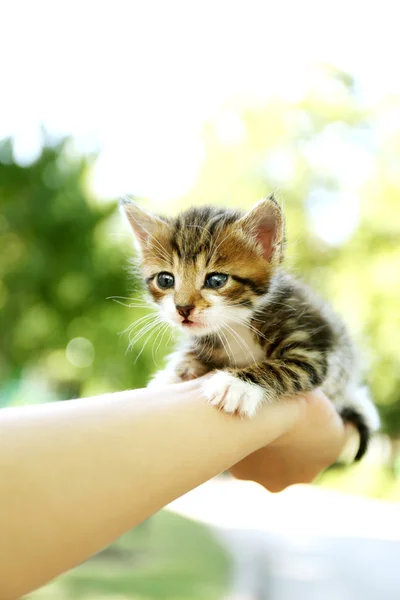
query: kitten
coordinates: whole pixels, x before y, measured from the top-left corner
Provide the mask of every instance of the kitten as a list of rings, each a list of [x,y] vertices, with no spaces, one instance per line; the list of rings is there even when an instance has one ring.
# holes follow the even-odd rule
[[[157,374],[152,383],[170,383],[196,378],[210,371],[216,372],[202,384],[204,393],[210,403],[228,412],[251,417],[263,402],[277,401],[281,396],[303,393],[320,387],[333,402],[344,419],[353,423],[359,431],[360,442],[355,461],[365,454],[371,433],[379,427],[379,417],[366,389],[361,386],[357,354],[345,326],[337,315],[305,285],[282,268],[285,234],[283,213],[274,196],[258,202],[246,215],[239,211],[214,207],[192,208],[174,218],[151,215],[130,201],[123,200],[122,208],[133,230],[141,256],[141,265],[148,290],[165,319],[187,333],[187,342],[170,359],[167,369]]]

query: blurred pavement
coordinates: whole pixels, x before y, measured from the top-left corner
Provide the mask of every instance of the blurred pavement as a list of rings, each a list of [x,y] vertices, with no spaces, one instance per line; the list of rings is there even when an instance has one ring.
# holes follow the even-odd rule
[[[232,589],[231,600],[398,600],[400,596],[400,507],[395,504],[337,493],[310,486],[296,486],[274,496],[256,484],[221,478],[207,483],[171,504],[168,509],[189,518],[209,524],[222,543],[233,557]]]

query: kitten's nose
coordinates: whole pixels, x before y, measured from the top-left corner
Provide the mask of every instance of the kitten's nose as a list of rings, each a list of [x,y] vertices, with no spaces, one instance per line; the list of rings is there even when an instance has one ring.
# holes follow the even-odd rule
[[[177,304],[176,309],[180,316],[181,316],[185,319],[187,319],[190,315],[191,311],[196,307],[193,305],[191,305],[179,306]]]

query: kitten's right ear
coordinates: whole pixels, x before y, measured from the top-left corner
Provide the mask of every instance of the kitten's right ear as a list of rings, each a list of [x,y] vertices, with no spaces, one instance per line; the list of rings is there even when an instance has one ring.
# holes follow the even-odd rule
[[[154,233],[162,227],[165,227],[166,223],[158,217],[149,213],[141,208],[134,202],[127,198],[122,198],[120,201],[120,210],[127,220],[133,231],[138,248],[140,250],[145,246],[149,238],[154,237]]]
[[[262,249],[264,257],[268,262],[277,264],[281,262],[283,258],[283,248],[285,240],[284,218],[282,210],[272,194],[268,197],[259,201],[245,216],[241,218],[238,222],[258,243]]]

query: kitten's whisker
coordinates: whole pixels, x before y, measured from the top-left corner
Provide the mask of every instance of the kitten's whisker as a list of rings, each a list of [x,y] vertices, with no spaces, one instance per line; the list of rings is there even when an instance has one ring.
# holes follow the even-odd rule
[[[150,314],[148,314],[143,316],[139,319],[132,322],[126,329],[119,333],[119,335],[122,335],[127,332],[131,332],[135,327],[139,325],[145,321],[152,319],[154,317],[154,313]]]
[[[164,250],[165,249],[157,248],[157,247],[151,249],[151,257],[157,261],[164,261],[166,266],[166,270],[170,269],[171,263],[171,257],[166,254]]]
[[[163,333],[165,333],[167,324],[163,322],[162,323],[161,322],[153,333],[153,339],[151,351],[151,356],[154,365],[156,364],[155,355],[155,346],[157,342],[158,338],[161,341]],[[160,344],[160,342],[157,347],[159,348]],[[157,331],[157,334],[154,332]]]
[[[133,340],[135,341],[138,336],[145,330],[146,330],[152,326],[158,324],[161,320],[160,316],[155,319],[151,319],[143,323],[141,328],[135,334]],[[130,342],[131,340],[131,334],[130,336]]]
[[[228,358],[228,360],[231,360],[232,357],[231,356],[228,349],[223,340],[221,336],[223,336],[226,342],[227,342],[227,339],[222,330],[222,327],[217,333],[217,335],[221,343]]]
[[[152,329],[162,321],[159,317],[155,322],[153,322],[145,324],[143,328],[137,333],[136,334],[133,339],[129,338],[129,348],[132,348],[146,333]]]
[[[157,307],[154,306],[150,303],[144,304],[140,304],[130,303],[127,305],[130,309],[131,308],[148,309],[154,312],[157,311]]]
[[[229,315],[227,318],[230,321],[232,321],[245,326],[252,331],[257,335],[269,342],[271,341],[269,340],[268,340],[264,334],[255,327],[250,322],[245,319],[239,319],[238,317],[234,317]]]
[[[166,345],[167,347],[170,344],[172,336],[172,330],[170,327],[170,331],[168,339]]]
[[[153,319],[158,316],[157,313],[151,313],[144,315],[138,319],[135,320],[131,325],[131,327],[132,329],[141,324],[145,321]]]
[[[145,334],[153,329],[157,324],[152,323],[147,325],[137,334],[135,336],[133,339],[129,338],[129,341],[128,350],[132,350],[134,346]]]
[[[232,234],[236,232],[236,230],[234,229],[226,235],[221,241],[216,248],[212,248],[210,251],[211,255],[212,258],[214,256],[219,248]]]
[[[146,345],[150,338],[152,333],[153,333],[153,330],[157,330],[157,329],[160,324],[155,324],[150,328],[146,330],[143,335],[150,334],[144,339],[144,343],[142,346],[143,349],[143,345]],[[138,344],[139,340],[144,336],[141,336],[140,338],[133,343],[132,344],[130,343],[128,347],[128,350],[133,351],[134,347]]]
[[[203,360],[207,361],[211,359],[214,347],[210,343],[207,347],[202,343],[200,343],[197,339],[196,341],[196,345],[199,350],[200,355]]]
[[[211,359],[213,353],[214,347],[214,345],[210,342],[209,341],[208,347],[208,351],[204,359],[205,360],[207,361]],[[204,350],[204,344],[198,340],[196,340],[196,341],[197,346]],[[210,327],[212,327],[212,323],[207,318],[206,320],[206,324]],[[214,336],[215,334],[218,338],[218,332],[214,330]]]
[[[165,325],[163,327],[160,323],[160,327],[159,327],[156,335],[154,339],[153,338],[152,349],[152,359],[154,366],[155,364],[155,344],[159,338],[163,330]]]
[[[219,240],[221,236],[221,234],[224,230],[225,229],[226,215],[223,215],[223,216],[219,224],[219,229],[218,234],[215,239],[213,244],[211,244],[210,251],[210,252],[212,255],[214,251],[213,249]]]
[[[108,300],[111,299],[119,299],[131,301],[137,301],[141,299],[141,298],[136,296],[132,297],[116,296],[110,296],[105,298]],[[144,303],[146,300],[144,297],[143,299]]]
[[[125,302],[121,302],[121,300],[117,300],[116,298],[106,298],[106,300],[111,300],[116,303],[121,305],[122,306],[127,306],[125,307],[130,308],[128,303],[127,305]]]
[[[168,327],[168,324],[164,323],[161,327],[156,336],[153,342],[152,351],[152,356],[153,364],[157,364],[155,362],[155,345],[159,339],[161,339],[160,340],[156,349],[156,353],[158,351],[163,335]]]
[[[170,328],[169,324],[167,323],[166,323],[164,328],[163,331],[161,338],[157,346],[156,350],[156,354],[157,354],[165,336],[165,335]],[[172,333],[171,334],[172,336]]]
[[[153,258],[156,262],[160,264],[159,272],[164,270],[169,271],[171,270],[171,257],[168,257],[164,255],[159,255],[155,252],[151,252],[151,258]]]
[[[245,301],[241,302],[234,303],[231,305],[235,307],[242,306],[248,307],[248,301]]]
[[[116,303],[129,308],[141,308],[146,309],[144,308],[149,308],[149,305],[141,304],[137,304],[131,303],[127,304],[115,298],[108,298],[106,299],[111,299]]]
[[[246,348],[248,352],[254,363],[256,363],[257,362],[249,346],[237,332],[225,322],[224,325],[226,327],[231,331],[232,335],[234,335],[238,341],[246,351]]]
[[[223,346],[225,352],[227,356],[229,361],[230,361],[232,357],[227,346],[227,339],[224,333],[223,332],[223,327],[216,332],[218,337],[218,338]],[[223,340],[221,336],[223,336],[224,339]]]
[[[248,346],[245,343],[241,336],[226,322],[225,321],[222,325],[222,327],[227,329],[236,339],[239,343],[245,350],[248,349]]]
[[[230,355],[228,352],[228,357],[231,362],[234,362],[235,366],[237,366],[237,362],[228,339],[224,332],[223,333],[224,325],[219,332],[224,338],[226,342],[226,343],[230,350]]]
[[[140,357],[148,343],[150,339],[150,335],[145,341],[141,349],[134,362],[135,365],[136,363]],[[162,326],[162,323],[158,323],[156,328],[156,332],[158,328]]]
[[[161,256],[166,260],[167,264],[171,264],[171,256],[167,253],[165,249],[157,239],[149,232],[145,230],[155,243],[156,246],[160,252]]]
[[[151,299],[146,297],[142,298],[136,296],[134,297],[114,296],[110,296],[105,299],[108,300],[112,300],[117,303],[128,308],[137,308],[151,310],[156,312],[157,308],[154,303]],[[130,303],[128,304],[120,301],[122,300],[126,300]]]
[[[141,323],[135,321],[129,325],[126,329],[118,333],[120,334],[117,335],[121,336],[126,333],[132,334],[131,333],[135,328],[137,326]],[[142,325],[146,324],[144,323],[146,322],[142,322]],[[145,316],[149,316],[150,318],[150,314]],[[147,322],[147,319],[146,320]]]
[[[190,224],[192,225],[187,225],[187,227],[195,228],[199,228],[200,229],[208,234],[210,240],[212,241],[212,236],[210,232],[206,227],[200,225],[194,224]]]
[[[270,304],[281,306],[288,308],[290,308],[293,312],[297,312],[298,309],[288,304],[277,302],[273,300],[267,300],[264,306],[268,306]]]

